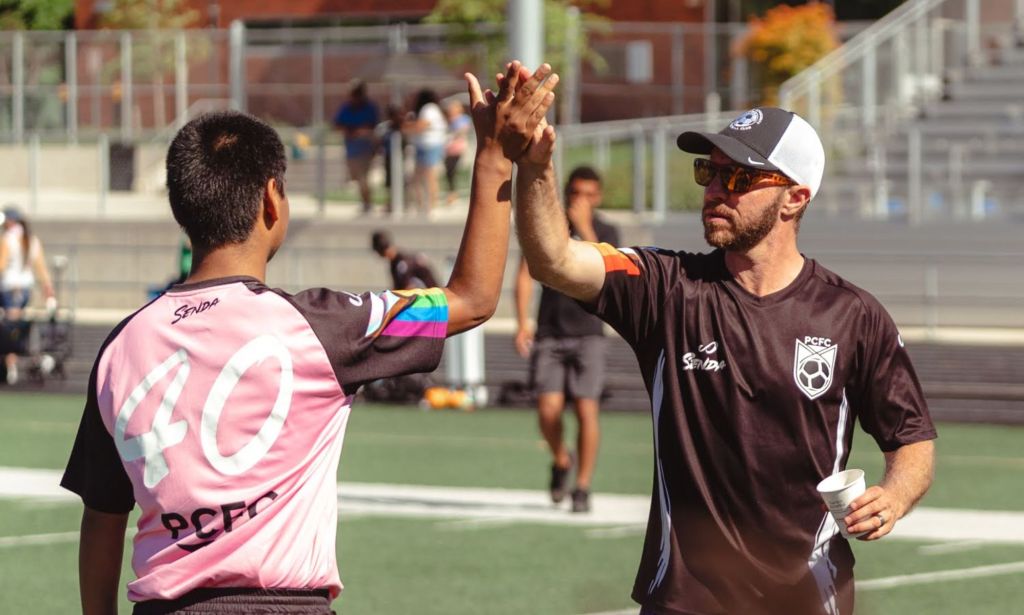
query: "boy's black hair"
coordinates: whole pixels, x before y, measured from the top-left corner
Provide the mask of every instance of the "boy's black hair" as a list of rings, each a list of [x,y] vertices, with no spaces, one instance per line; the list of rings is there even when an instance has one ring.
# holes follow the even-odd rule
[[[204,114],[192,120],[177,133],[169,148],[166,163],[167,184],[171,208],[175,219],[197,249],[208,249],[246,241],[255,226],[268,179],[275,178],[279,193],[283,198],[286,163],[284,147],[275,130],[257,118],[236,110]]]

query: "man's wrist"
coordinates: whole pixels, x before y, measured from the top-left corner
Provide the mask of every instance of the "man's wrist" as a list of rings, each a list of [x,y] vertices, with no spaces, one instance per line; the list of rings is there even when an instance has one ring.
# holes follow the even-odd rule
[[[543,177],[549,170],[553,170],[552,160],[549,160],[543,163],[536,163],[524,159],[516,162],[519,176],[530,177]]]

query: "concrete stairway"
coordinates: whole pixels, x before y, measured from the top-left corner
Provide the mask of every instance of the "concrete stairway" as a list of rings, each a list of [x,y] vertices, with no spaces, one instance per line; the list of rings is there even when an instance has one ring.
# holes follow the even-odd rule
[[[908,154],[910,130],[918,130],[921,135],[923,214],[931,219],[968,216],[972,190],[977,190],[985,213],[1006,217],[1024,217],[1024,191],[1019,180],[1024,171],[1024,46],[1011,46],[993,52],[991,64],[950,71],[941,100],[921,104],[915,117],[875,137],[875,142],[867,137],[865,149],[841,161],[829,181],[844,185],[872,186],[876,181],[875,167],[880,164],[881,174],[889,180],[890,211],[905,216],[910,172]],[[875,143],[881,156],[876,158]],[[862,190],[861,199],[870,194]]]

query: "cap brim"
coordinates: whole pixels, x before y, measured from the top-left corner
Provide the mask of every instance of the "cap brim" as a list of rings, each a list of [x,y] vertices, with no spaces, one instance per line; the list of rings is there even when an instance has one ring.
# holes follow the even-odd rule
[[[677,144],[680,149],[687,152],[696,154],[709,155],[713,148],[717,148],[734,161],[742,165],[764,170],[778,171],[778,168],[754,150],[732,137],[716,133],[704,133],[692,131],[688,131],[678,135]]]

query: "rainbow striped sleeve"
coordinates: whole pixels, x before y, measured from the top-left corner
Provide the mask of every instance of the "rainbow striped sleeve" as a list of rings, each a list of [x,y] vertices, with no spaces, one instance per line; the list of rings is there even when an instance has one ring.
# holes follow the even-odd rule
[[[386,291],[383,295],[385,306],[383,317],[377,329],[380,335],[403,337],[445,338],[447,333],[448,315],[448,302],[443,290],[439,288]]]
[[[629,248],[617,248],[607,243],[593,243],[603,258],[606,273],[617,272],[624,272],[630,276],[639,276],[641,262],[635,251]]]

